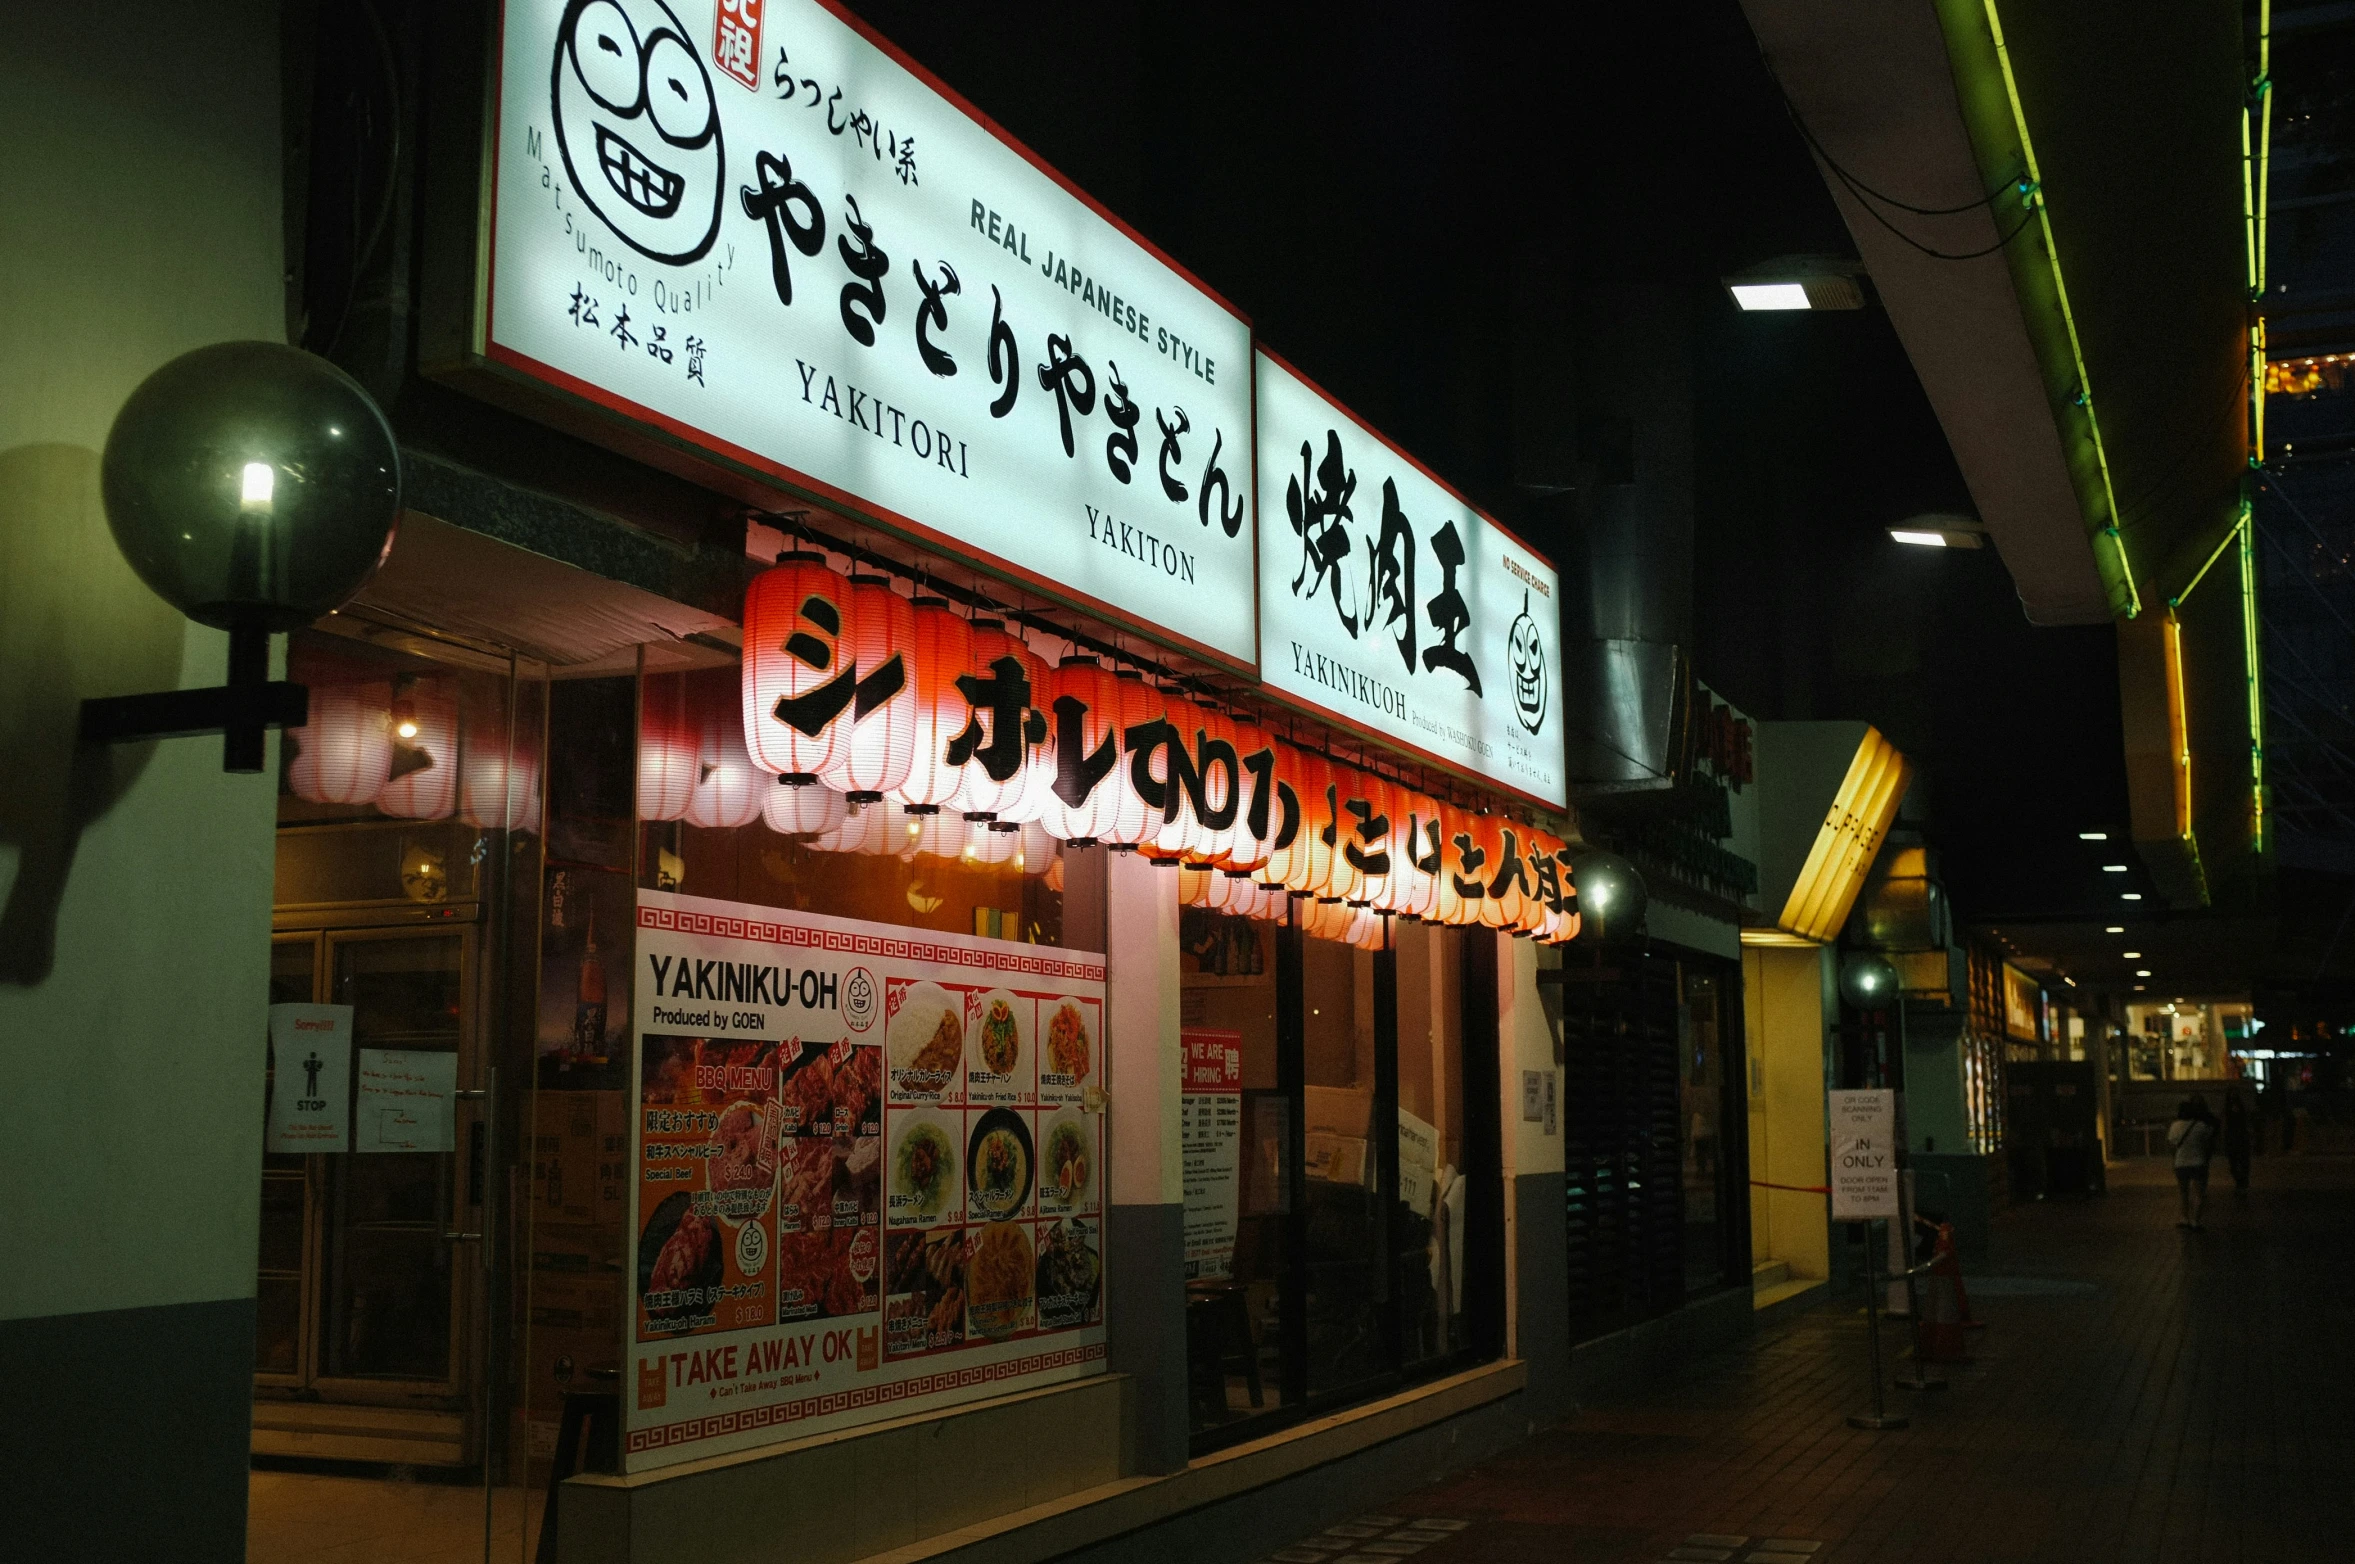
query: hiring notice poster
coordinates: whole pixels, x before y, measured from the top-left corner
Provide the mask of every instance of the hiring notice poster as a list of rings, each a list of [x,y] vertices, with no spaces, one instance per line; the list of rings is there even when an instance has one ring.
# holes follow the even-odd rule
[[[1241,1124],[1241,1034],[1230,1030],[1182,1029],[1183,1085],[1180,1122],[1184,1213],[1185,1272],[1188,1280],[1223,1278],[1231,1273],[1238,1228]]]
[[[1088,1110],[1103,1076],[1104,965],[1102,956],[645,891],[636,899],[631,1222],[637,1237],[630,1370],[625,1378],[625,1465],[635,1471],[1098,1372],[1104,1367],[1102,1115]]]

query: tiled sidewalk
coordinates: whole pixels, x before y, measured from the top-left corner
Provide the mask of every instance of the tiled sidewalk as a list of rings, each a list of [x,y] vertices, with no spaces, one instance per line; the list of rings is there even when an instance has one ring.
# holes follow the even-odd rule
[[[1627,1402],[1596,1406],[1491,1464],[1393,1501],[1398,1517],[1456,1517],[1475,1523],[1417,1552],[1416,1564],[1646,1564],[1665,1559],[1741,1559],[1815,1540],[1815,1564],[2174,1564],[2178,1561],[2355,1561],[2355,1157],[2261,1160],[2251,1196],[2236,1200],[2220,1160],[2204,1233],[2177,1231],[2173,1183],[2157,1163],[2115,1167],[2108,1196],[2027,1207],[2000,1217],[1993,1261],[1972,1273],[1976,1362],[1947,1368],[1949,1391],[1887,1394],[1912,1428],[1878,1435],[1849,1429],[1845,1416],[1868,1407],[1861,1313],[1852,1301],[1822,1308]],[[1885,1334],[1891,1369],[1904,1336]]]

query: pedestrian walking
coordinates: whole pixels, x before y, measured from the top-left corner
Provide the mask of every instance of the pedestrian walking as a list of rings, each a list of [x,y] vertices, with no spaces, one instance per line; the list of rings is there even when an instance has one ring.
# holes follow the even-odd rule
[[[2245,1196],[2249,1185],[2253,1145],[2253,1121],[2238,1088],[2227,1091],[2221,1135],[2224,1151],[2235,1187],[2235,1196]]]
[[[2215,1148],[2217,1122],[2203,1098],[2194,1096],[2184,1099],[2168,1132],[2168,1143],[2174,1148],[2173,1165],[2179,1188],[2179,1228],[2201,1230],[2210,1161]]]

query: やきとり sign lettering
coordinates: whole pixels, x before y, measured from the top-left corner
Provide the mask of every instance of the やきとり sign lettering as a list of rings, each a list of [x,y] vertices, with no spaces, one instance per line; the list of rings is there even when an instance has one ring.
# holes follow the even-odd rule
[[[494,365],[649,425],[716,461],[833,496],[879,521],[994,557],[1050,593],[1100,606],[1241,666],[1254,662],[1250,345],[1246,322],[836,11],[811,0],[512,0],[503,10],[488,313],[477,347]]]

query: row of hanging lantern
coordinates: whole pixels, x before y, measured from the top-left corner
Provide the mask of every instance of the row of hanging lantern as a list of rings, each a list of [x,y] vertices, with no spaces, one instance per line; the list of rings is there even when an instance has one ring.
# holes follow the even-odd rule
[[[292,794],[315,804],[370,807],[392,817],[434,822],[455,816],[480,829],[504,828],[535,833],[541,828],[539,761],[512,741],[502,709],[462,710],[454,679],[437,676],[406,676],[395,679],[311,685],[307,724],[286,731],[285,783]]]
[[[639,785],[641,815],[711,826],[768,825],[819,844],[880,837],[942,856],[1037,860],[1030,841],[1107,845],[1177,867],[1187,903],[1273,918],[1299,903],[1304,924],[1332,938],[1379,943],[1383,915],[1502,929],[1560,943],[1579,928],[1569,849],[1560,839],[1500,816],[1463,810],[1380,775],[1275,739],[1251,721],[1080,653],[1051,666],[1000,619],[958,617],[940,598],[901,597],[884,578],[836,573],[818,553],[796,553],[754,579],[746,596],[740,720],[717,700],[693,701],[687,680],[646,680]]]

